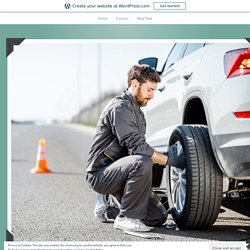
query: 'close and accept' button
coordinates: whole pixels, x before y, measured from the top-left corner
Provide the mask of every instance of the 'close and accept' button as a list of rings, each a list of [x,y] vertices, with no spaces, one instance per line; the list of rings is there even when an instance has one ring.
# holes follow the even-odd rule
[[[157,10],[186,10],[186,2],[154,2],[154,9]]]

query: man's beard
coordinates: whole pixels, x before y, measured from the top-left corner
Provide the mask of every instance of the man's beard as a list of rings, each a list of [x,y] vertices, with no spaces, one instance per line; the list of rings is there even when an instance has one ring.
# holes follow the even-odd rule
[[[149,99],[145,98],[141,95],[141,87],[139,87],[137,92],[135,96],[134,96],[136,101],[140,107],[142,107],[146,106]]]

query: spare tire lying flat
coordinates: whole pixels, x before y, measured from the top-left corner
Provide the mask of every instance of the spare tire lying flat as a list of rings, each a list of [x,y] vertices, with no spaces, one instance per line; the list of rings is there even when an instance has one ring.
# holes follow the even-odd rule
[[[213,154],[207,128],[206,126],[198,125],[181,125],[174,130],[169,141],[169,145],[177,144],[178,151],[183,151],[186,159],[186,165],[184,170],[169,166],[167,166],[167,179],[168,201],[172,217],[180,229],[198,229],[211,227],[216,220],[220,209],[222,198],[223,180],[223,176],[218,166]]]

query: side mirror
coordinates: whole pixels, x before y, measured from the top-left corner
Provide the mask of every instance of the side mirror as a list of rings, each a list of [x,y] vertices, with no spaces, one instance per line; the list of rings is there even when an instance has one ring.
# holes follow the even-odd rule
[[[138,61],[138,62],[140,65],[144,64],[148,65],[152,68],[156,70],[158,62],[158,58],[152,57],[148,57],[150,58],[145,58]]]

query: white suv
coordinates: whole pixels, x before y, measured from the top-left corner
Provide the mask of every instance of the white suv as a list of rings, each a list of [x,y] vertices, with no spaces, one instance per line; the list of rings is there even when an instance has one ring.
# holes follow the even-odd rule
[[[149,104],[145,111],[147,122],[147,140],[150,145],[163,152],[170,145],[177,143],[179,150],[184,152],[186,159],[186,168],[182,170],[172,167],[166,167],[168,203],[173,217],[179,227],[192,229],[207,228],[214,223],[220,210],[222,195],[232,197],[239,197],[249,192],[250,188],[250,44],[244,42],[240,44],[220,43],[207,44],[203,43],[178,43],[174,45],[166,60],[163,69],[159,72],[162,81],[158,85],[158,89],[153,100]],[[146,58],[139,61],[140,64],[147,64],[156,69],[157,65],[157,58]],[[159,186],[162,176],[162,167],[155,166],[154,173]]]

